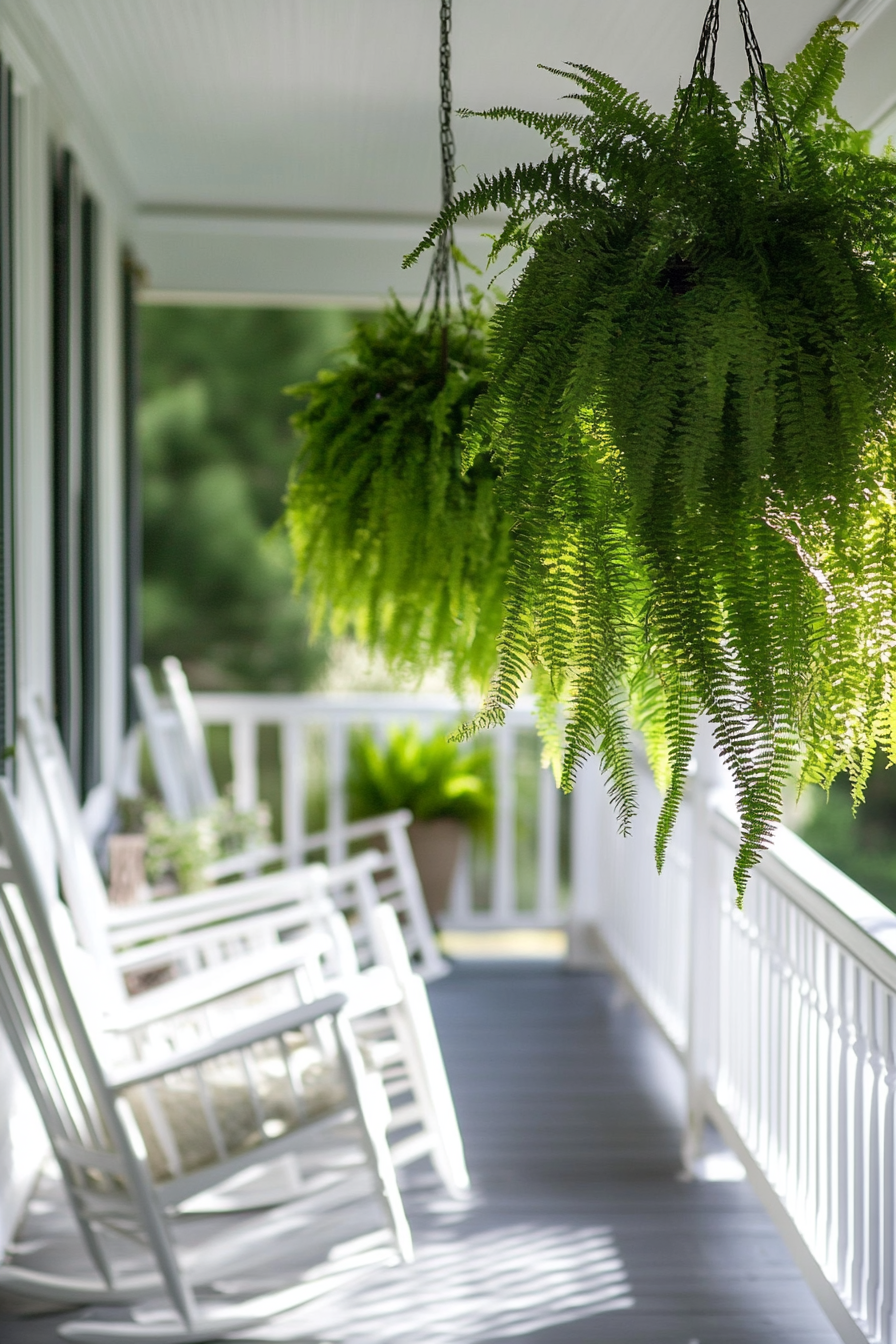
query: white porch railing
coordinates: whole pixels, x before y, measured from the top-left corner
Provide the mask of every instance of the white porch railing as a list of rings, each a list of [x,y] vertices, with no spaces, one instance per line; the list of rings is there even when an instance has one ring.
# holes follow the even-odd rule
[[[620,838],[595,762],[583,769],[569,808],[540,767],[530,707],[512,710],[505,727],[493,733],[497,808],[490,853],[466,858],[446,922],[458,927],[568,924],[573,964],[609,960],[679,1055],[688,1073],[690,1119],[683,1149],[687,1164],[698,1158],[705,1118],[712,1120],[739,1157],[819,1299],[845,1341],[896,1344],[896,916],[784,829],[750,884],[743,912],[737,909],[730,880],[738,834],[711,750],[703,744],[661,876],[653,864],[653,832],[660,799],[644,761],[640,766],[641,809],[629,838]],[[286,855],[295,855],[308,828],[321,828],[321,846],[332,859],[340,857],[335,829],[344,816],[349,734],[353,726],[415,721],[426,727],[454,723],[462,711],[442,697],[200,695],[196,698],[205,723],[228,726],[236,802],[250,806],[259,795],[260,733],[273,731],[279,747],[277,796]],[[326,799],[315,822],[309,804],[315,794]]]
[[[689,1163],[698,1156],[705,1117],[711,1119],[741,1160],[813,1289],[844,1340],[896,1344],[896,916],[784,829],[749,885],[743,911],[737,910],[731,880],[738,830],[712,756],[701,747],[700,762],[661,877],[652,864],[652,826],[660,800],[644,763],[641,770],[642,813],[629,840],[619,838],[596,768],[590,766],[574,795],[575,874],[572,937],[574,959],[597,942],[686,1064],[691,1116],[683,1154]]]
[[[351,730],[366,726],[382,736],[389,725],[417,722],[424,731],[453,726],[474,710],[447,696],[396,694],[295,695],[202,693],[194,696],[201,719],[211,729],[212,755],[228,757],[236,806],[249,809],[262,797],[273,806],[275,827],[290,863],[307,851],[307,836],[314,835],[329,862],[344,858],[340,828],[346,819],[346,781]],[[496,807],[493,836],[468,848],[459,865],[445,926],[454,928],[558,926],[566,923],[569,894],[566,829],[569,805],[556,788],[550,771],[541,768],[531,706],[525,702],[508,713],[506,725],[487,734],[493,744]],[[224,730],[223,741],[215,730]]]

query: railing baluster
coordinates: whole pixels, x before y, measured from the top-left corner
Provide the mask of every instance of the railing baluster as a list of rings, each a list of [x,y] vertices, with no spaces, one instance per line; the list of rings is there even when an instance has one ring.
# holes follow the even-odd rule
[[[505,724],[493,734],[494,752],[496,804],[495,810],[494,866],[492,882],[492,920],[499,925],[513,923],[516,912],[515,856],[516,838],[515,731],[510,725]]]
[[[831,940],[825,937],[825,991],[826,1055],[825,1060],[826,1082],[826,1143],[825,1162],[826,1212],[825,1267],[828,1278],[835,1282],[838,1267],[839,1189],[837,1160],[839,1149],[838,1129],[839,1121],[839,1096],[837,1082],[839,1075],[839,1024],[837,1012],[837,981],[839,962],[837,950]]]
[[[345,724],[340,720],[330,722],[327,728],[327,796],[328,800],[327,821],[328,840],[327,847],[327,859],[330,864],[340,863],[347,855],[346,845],[342,831],[347,819],[346,798],[345,794],[348,765],[348,733]]]
[[[539,922],[547,925],[562,922],[558,904],[559,888],[560,813],[559,794],[551,769],[542,769],[538,774],[538,860],[537,911]]]
[[[896,1165],[896,1081],[896,1000],[891,992],[886,992],[883,1017],[885,1073],[883,1079],[884,1098],[881,1148],[883,1154],[882,1175],[881,1228],[881,1263],[882,1267],[880,1335],[883,1344],[896,1344],[896,1272]]]
[[[885,1007],[885,996],[880,986],[869,980],[868,1017],[868,1045],[870,1084],[869,1089],[867,1161],[866,1288],[867,1296],[863,1314],[871,1337],[878,1335],[880,1319],[880,1296],[882,1276],[881,1253],[881,1186],[884,1162],[881,1147],[881,1139],[884,1128],[883,1117],[884,1088],[882,1082],[885,1065],[883,1037],[883,1014]]]
[[[853,1085],[853,1188],[850,1210],[852,1257],[848,1302],[857,1316],[864,1317],[867,1276],[867,1258],[866,1227],[868,1192],[867,1187],[867,1123],[866,1092],[868,1057],[868,1024],[867,977],[859,966],[853,968],[853,1003],[854,1037],[852,1055]]]
[[[850,1255],[850,1234],[849,1211],[852,1192],[851,1187],[852,1172],[851,1163],[849,1090],[851,1051],[851,1023],[848,1016],[848,979],[850,966],[846,955],[842,952],[839,957],[838,994],[838,1080],[837,1167],[839,1175],[838,1190],[837,1275],[837,1287],[844,1296],[847,1290]]]
[[[303,862],[304,854],[302,844],[306,832],[305,822],[307,780],[307,768],[306,757],[307,747],[305,726],[293,717],[281,721],[280,728],[282,786],[282,833],[287,865],[296,866]]]
[[[257,724],[247,713],[234,717],[231,726],[231,750],[234,775],[233,782],[233,794],[235,807],[241,811],[250,811],[257,805],[258,797]]]

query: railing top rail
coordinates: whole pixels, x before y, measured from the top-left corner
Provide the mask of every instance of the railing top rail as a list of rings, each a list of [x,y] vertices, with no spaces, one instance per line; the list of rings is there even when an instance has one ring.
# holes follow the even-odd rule
[[[388,721],[397,717],[455,720],[473,715],[479,708],[479,701],[462,701],[450,694],[377,692],[283,693],[201,692],[193,696],[202,721],[210,723],[249,719],[261,723],[284,721],[309,722],[327,722]],[[517,705],[507,711],[507,722],[518,725],[531,723],[534,711],[534,700],[530,697],[521,697]]]
[[[782,826],[777,831],[773,847],[762,856],[758,871],[890,989],[896,991],[896,914],[820,855],[788,828]],[[731,810],[730,799],[720,793],[710,799],[713,832],[735,848],[738,842],[739,825]],[[750,892],[748,888],[745,907],[749,913]]]

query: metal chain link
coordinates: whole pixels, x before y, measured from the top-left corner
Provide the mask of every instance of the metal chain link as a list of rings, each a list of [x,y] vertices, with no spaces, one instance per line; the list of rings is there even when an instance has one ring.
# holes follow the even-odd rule
[[[761,137],[769,126],[779,145],[784,146],[785,138],[777,116],[768,83],[761,51],[753,27],[746,0],[737,0],[738,12],[742,30],[749,74],[757,137]],[[703,26],[690,81],[684,92],[677,120],[679,125],[690,108],[693,89],[698,78],[714,81],[720,18],[720,0],[710,0]],[[784,165],[782,160],[782,179],[784,174]]]
[[[440,0],[439,18],[440,26],[439,49],[439,134],[441,165],[441,206],[443,210],[450,205],[454,195],[455,161],[455,143],[452,125],[451,50],[452,0]],[[454,250],[454,231],[451,227],[441,235],[436,244],[433,258],[420,306],[421,313],[431,297],[433,317],[441,323],[444,333],[447,328],[451,304],[451,286],[454,279],[458,306],[463,310],[463,293]]]
[[[453,195],[455,146],[452,123],[451,52],[450,41],[452,21],[451,0],[441,0],[440,15],[439,76],[440,98],[440,108],[439,112],[442,183],[442,208],[449,206]]]

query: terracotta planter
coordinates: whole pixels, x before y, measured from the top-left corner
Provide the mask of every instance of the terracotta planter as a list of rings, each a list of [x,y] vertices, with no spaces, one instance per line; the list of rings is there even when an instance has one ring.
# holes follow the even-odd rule
[[[109,889],[109,902],[116,905],[128,905],[149,899],[150,893],[146,880],[145,863],[147,840],[145,834],[114,834],[108,838],[110,876]]]
[[[453,818],[438,818],[428,821],[415,821],[410,825],[408,834],[419,872],[425,900],[431,917],[436,925],[446,909],[465,831],[463,823]]]

